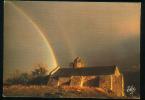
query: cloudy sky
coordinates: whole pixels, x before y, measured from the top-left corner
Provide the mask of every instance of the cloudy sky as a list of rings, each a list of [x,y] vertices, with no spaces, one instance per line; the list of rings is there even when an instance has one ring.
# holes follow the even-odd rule
[[[8,76],[12,72],[17,69],[23,71],[29,71],[33,65],[40,63],[46,64],[50,67],[56,66],[58,65],[62,67],[68,67],[69,63],[76,57],[79,56],[83,58],[88,66],[118,65],[120,69],[124,70],[131,69],[129,70],[139,69],[140,53],[140,13],[141,3],[123,3],[87,2],[57,2],[45,1],[41,2],[25,1],[15,1],[11,2],[6,0],[4,7],[4,77]]]

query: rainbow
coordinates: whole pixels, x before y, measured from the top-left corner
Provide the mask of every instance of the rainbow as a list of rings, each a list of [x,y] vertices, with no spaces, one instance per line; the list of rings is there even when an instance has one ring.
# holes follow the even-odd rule
[[[67,42],[65,42],[68,48],[68,50],[72,58],[72,60],[76,57],[77,57],[75,48],[73,48],[73,46],[70,40],[69,39],[69,38],[66,32],[66,28],[65,30],[62,24],[61,26],[60,20],[61,21],[60,18],[59,19],[57,15],[56,18],[57,21],[56,21],[60,29],[61,33],[61,34],[63,37],[63,39]],[[58,18],[59,20],[57,20]],[[68,33],[70,33],[69,31]],[[67,31],[68,31],[68,30],[67,29]]]
[[[38,32],[46,44],[48,49],[50,50],[50,53],[52,57],[52,60],[55,68],[56,67],[58,66],[58,63],[52,48],[46,37],[43,32],[33,20],[22,10],[14,4],[15,3],[10,2],[12,6],[24,16],[33,26]]]

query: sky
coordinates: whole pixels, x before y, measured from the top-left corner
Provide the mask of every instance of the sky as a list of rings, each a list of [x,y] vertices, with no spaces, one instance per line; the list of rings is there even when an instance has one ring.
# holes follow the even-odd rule
[[[4,8],[4,78],[11,74],[17,69],[21,71],[27,71],[31,70],[33,66],[40,63],[45,64],[50,68],[53,68],[57,66],[64,67],[69,67],[69,63],[71,62],[78,56],[85,60],[87,66],[97,66],[112,65],[116,65],[122,70],[139,70],[140,66],[140,15],[141,3],[122,3],[92,2],[68,2],[46,1],[40,1],[36,2],[32,1],[5,1]]]

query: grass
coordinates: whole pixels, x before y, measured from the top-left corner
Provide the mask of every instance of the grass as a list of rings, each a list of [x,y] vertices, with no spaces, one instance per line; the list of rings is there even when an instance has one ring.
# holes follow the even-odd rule
[[[106,94],[103,90],[99,88],[85,87],[72,87],[68,86],[58,87],[43,85],[39,86],[41,85],[31,85],[27,86],[21,85],[15,85],[7,86],[9,85],[4,85],[3,90],[3,95],[6,96],[11,97],[15,96],[14,97],[18,96],[23,97],[38,97],[55,98],[117,98],[117,97],[110,95]]]

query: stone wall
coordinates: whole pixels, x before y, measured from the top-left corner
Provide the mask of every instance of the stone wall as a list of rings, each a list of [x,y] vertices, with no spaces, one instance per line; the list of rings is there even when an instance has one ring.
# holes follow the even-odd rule
[[[124,82],[123,75],[119,75],[118,77],[114,75],[113,76],[113,81],[112,85],[113,83],[112,90],[115,94],[116,93],[117,96],[124,96]]]
[[[84,79],[83,87],[84,86],[97,87],[99,86],[99,77],[97,76],[85,76]]]
[[[72,76],[71,79],[70,86],[83,86],[84,77],[82,76]]]
[[[99,86],[99,77],[97,76],[73,76],[71,77],[61,77],[58,79],[59,83],[59,85],[63,86],[62,85],[79,86],[89,86],[94,87],[92,86],[97,87]]]
[[[63,85],[70,85],[70,77],[61,77],[58,79],[59,83],[58,84],[62,86]]]
[[[105,90],[106,91],[111,90],[112,86],[111,88],[111,75],[103,75],[99,77],[99,87]]]
[[[99,87],[103,89],[108,93],[115,93],[115,95],[120,96],[124,96],[124,79],[122,74],[118,76],[114,75],[110,75],[98,76],[77,76],[67,77],[51,78],[50,79],[48,83],[48,85],[55,86],[61,86],[66,85],[70,86],[68,85],[73,86],[84,86],[95,87]]]

